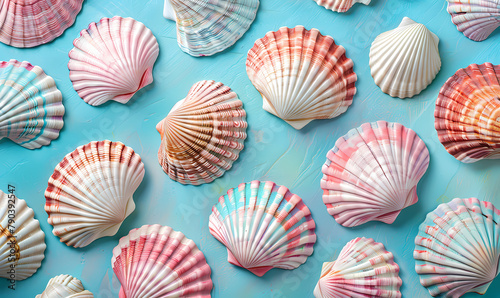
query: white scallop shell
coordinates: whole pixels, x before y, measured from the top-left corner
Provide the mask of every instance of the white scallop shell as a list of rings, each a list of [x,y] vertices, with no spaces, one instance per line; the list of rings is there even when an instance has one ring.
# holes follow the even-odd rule
[[[300,197],[292,193],[285,186],[278,186],[272,182],[253,181],[249,183],[242,183],[236,188],[228,190],[226,195],[221,196],[218,203],[213,208],[209,220],[210,233],[227,248],[229,263],[245,268],[258,276],[262,276],[268,271],[274,268],[279,268],[291,270],[302,265],[313,252],[316,239],[315,229],[316,225],[309,210]]]
[[[62,94],[58,89],[52,77],[46,75],[40,67],[32,65],[26,61],[22,62],[13,59],[7,62],[0,60],[0,139],[5,138],[9,138],[14,142],[28,149],[35,149],[45,145],[49,145],[51,141],[59,137],[59,133],[64,124],[63,117],[65,113],[65,109],[62,103]]]
[[[137,91],[153,82],[152,70],[159,53],[159,46],[155,37],[150,30],[142,23],[131,18],[124,18],[116,16],[110,19],[106,18],[101,19],[99,23],[91,23],[88,28],[81,31],[81,36],[73,41],[74,47],[69,54],[70,60],[68,64],[71,79],[74,88],[82,99],[89,104],[96,106],[111,100],[126,104]]]
[[[314,0],[317,4],[326,8],[333,11],[340,12],[347,12],[354,4],[359,3],[366,5],[370,4],[371,0]]]
[[[89,290],[85,290],[80,280],[69,275],[61,274],[49,280],[45,290],[34,298],[94,298],[94,296]]]
[[[249,28],[255,18],[259,5],[259,0],[224,0],[220,1],[206,0],[165,0],[164,13],[164,17],[177,22],[177,39],[179,47],[185,52],[195,57],[204,56],[209,56],[222,51],[233,45]]]
[[[422,24],[417,23],[407,17],[405,17],[397,28],[381,34],[376,38],[372,44],[370,51],[370,59],[369,63],[371,70],[371,74],[377,84],[383,92],[388,94],[393,97],[406,98],[418,94],[428,86],[435,78],[441,67],[441,61],[438,48],[439,38]]]
[[[88,245],[95,240],[102,237],[115,235],[123,221],[136,208],[132,196],[144,177],[144,166],[139,155],[131,148],[119,142],[104,141],[94,142],[78,147],[74,152],[70,153],[58,164],[49,180],[45,195],[46,199],[45,210],[48,214],[48,221],[53,227],[53,234],[61,238],[61,242],[65,242],[68,246],[83,247]]]
[[[46,247],[45,240],[45,235],[40,228],[39,220],[34,219],[34,211],[26,205],[26,201],[19,199],[10,193],[6,194],[0,190],[0,277],[16,280],[23,280],[33,275],[41,265]]]
[[[153,225],[145,225],[140,228],[131,230],[127,236],[121,238],[118,245],[113,250],[113,256],[111,262],[113,270],[120,281],[121,285],[119,296],[121,298],[172,297],[190,297],[209,298],[213,285],[210,268],[206,261],[204,254],[199,250],[193,240],[186,238],[183,233],[175,231],[169,226]]]
[[[414,131],[398,123],[390,123],[382,121],[366,123],[355,129],[350,130],[347,134],[336,141],[334,148],[327,153],[327,160],[322,169],[323,175],[320,186],[324,190],[323,199],[328,211],[339,224],[348,227],[358,226],[369,221],[380,221],[390,224],[394,222],[402,209],[416,203],[418,199],[416,190],[418,182],[427,170],[429,163],[429,152],[425,144]]]
[[[399,266],[394,262],[392,253],[386,251],[383,244],[363,237],[354,239],[345,245],[338,257],[334,262],[325,262],[323,265],[320,279],[314,291],[314,296],[318,298],[360,297],[401,297],[400,287],[403,283],[399,275]]]

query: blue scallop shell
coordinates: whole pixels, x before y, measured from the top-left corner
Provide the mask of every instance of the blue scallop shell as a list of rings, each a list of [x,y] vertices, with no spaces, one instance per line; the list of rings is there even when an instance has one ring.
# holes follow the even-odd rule
[[[65,111],[62,101],[62,94],[57,88],[54,81],[51,77],[46,75],[40,67],[34,66],[27,62],[20,62],[16,60],[11,60],[7,62],[0,60],[0,139],[7,138],[24,147],[30,149],[35,149],[48,144],[59,136],[60,131],[64,125],[63,118]]]

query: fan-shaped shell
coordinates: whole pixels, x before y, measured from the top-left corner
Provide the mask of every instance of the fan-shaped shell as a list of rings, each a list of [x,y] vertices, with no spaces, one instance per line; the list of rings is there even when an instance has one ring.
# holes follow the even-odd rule
[[[97,106],[111,100],[125,104],[132,98],[137,91],[153,82],[152,70],[159,53],[159,46],[155,37],[150,30],[142,23],[131,18],[124,18],[116,16],[110,19],[106,18],[101,19],[99,23],[91,23],[87,29],[81,31],[79,38],[75,39],[73,43],[74,47],[69,54],[70,60],[68,64],[71,79],[74,88],[82,99],[90,105]]]
[[[485,293],[492,281],[499,273],[500,243],[500,210],[496,209],[490,202],[482,201],[475,198],[463,199],[457,198],[449,202],[438,206],[435,210],[428,214],[425,220],[420,226],[418,234],[415,240],[416,245],[414,255],[416,262],[415,268],[420,277],[421,284],[427,288],[432,296],[453,297],[459,297],[468,292]]]
[[[210,276],[211,270],[205,259],[204,254],[199,250],[194,242],[186,237],[183,233],[174,231],[170,227],[157,225],[145,225],[138,229],[131,230],[129,235],[121,238],[118,245],[113,250],[112,267],[121,284],[119,298],[172,297],[209,297],[213,284]]]
[[[144,166],[139,155],[131,148],[119,142],[106,141],[95,141],[80,147],[68,155],[58,164],[49,180],[45,195],[46,199],[45,210],[48,214],[48,222],[54,227],[53,234],[61,238],[61,242],[65,242],[68,246],[85,247],[98,238],[115,235],[124,219],[136,208],[132,196],[144,177]]]
[[[448,0],[448,12],[452,16],[452,21],[457,27],[457,29],[470,39],[476,41],[482,41],[488,38],[493,31],[500,26],[500,0],[470,0],[466,1],[462,0]]]
[[[80,280],[69,275],[62,274],[50,279],[50,280],[42,294],[36,295],[36,298],[94,298],[94,296],[89,290],[85,290]]]
[[[26,201],[18,198],[12,193],[6,194],[0,190],[0,277],[6,278],[12,280],[23,280],[33,275],[41,265],[46,247],[45,240],[45,235],[40,228],[39,220],[34,219],[34,211],[26,205]]]
[[[9,138],[14,142],[28,149],[35,149],[48,144],[59,136],[60,131],[64,125],[63,118],[65,111],[62,101],[62,94],[57,88],[55,83],[51,76],[46,75],[40,67],[34,66],[27,62],[20,62],[16,60],[0,61],[0,139],[5,138]]]
[[[327,153],[327,160],[322,169],[323,175],[321,182],[321,187],[324,191],[323,200],[329,212],[339,224],[348,227],[358,226],[369,221],[380,221],[390,224],[394,222],[401,210],[417,202],[418,198],[416,192],[417,184],[429,166],[429,152],[425,144],[414,131],[398,123],[390,123],[382,121],[371,123],[365,123],[361,127],[350,130],[347,134],[336,141],[334,148]]]
[[[233,45],[247,31],[254,20],[259,6],[259,0],[226,0],[222,1],[202,0],[165,0],[164,13],[164,17],[177,22],[177,38],[178,44],[181,50],[195,57],[204,56],[209,56],[222,51]]]
[[[272,182],[253,181],[249,183],[242,183],[236,188],[228,190],[226,195],[221,196],[218,203],[213,208],[209,220],[210,233],[219,241],[226,246],[230,263],[247,269],[258,276],[262,276],[272,268],[295,269],[305,262],[313,252],[313,246],[316,241],[315,223],[309,210],[300,197],[292,193],[285,186],[278,186]]]
[[[238,159],[239,152],[243,149],[247,126],[246,115],[242,102],[230,88],[222,84],[211,81],[201,81],[193,85],[186,98],[176,103],[165,119],[158,123],[157,128],[162,140],[158,154],[159,163],[170,178],[183,184],[190,184],[197,185],[211,182],[222,175],[231,168],[234,161]]]
[[[436,103],[435,114],[435,125],[439,139],[449,153],[462,162],[469,163],[485,158],[496,159],[500,158],[500,65],[493,65],[489,62],[481,65],[473,64],[464,69],[458,70],[442,87]]]
[[[300,129],[315,119],[330,119],[336,117],[345,112],[352,102],[353,97],[356,92],[355,84],[357,77],[353,70],[353,61],[345,57],[345,50],[342,46],[336,45],[331,37],[321,35],[317,29],[306,30],[302,25],[294,28],[281,27],[277,32],[268,32],[264,38],[258,39],[248,53],[246,67],[248,76],[263,98],[263,109],[281,118],[296,129]]]
[[[441,67],[441,61],[438,48],[439,38],[422,24],[417,23],[407,17],[405,17],[397,28],[380,34],[373,42],[370,51],[370,59],[369,63],[371,70],[371,74],[375,81],[382,91],[393,97],[405,98],[414,96],[418,94],[428,86],[435,78]]]
[[[77,15],[80,11],[84,0],[4,0],[0,4],[0,42],[19,48],[27,48],[36,46],[47,43],[62,35],[65,30],[73,25]]]
[[[326,8],[333,11],[340,12],[347,12],[354,4],[359,3],[366,5],[370,4],[371,0],[314,0],[317,4]]]
[[[399,289],[402,284],[402,280],[399,276],[399,266],[393,261],[393,254],[387,251],[382,243],[375,242],[373,239],[361,238],[356,238],[346,244],[335,261],[331,262],[325,262],[323,265],[320,279],[314,291],[314,296],[318,298],[359,297],[401,297],[401,293]]]

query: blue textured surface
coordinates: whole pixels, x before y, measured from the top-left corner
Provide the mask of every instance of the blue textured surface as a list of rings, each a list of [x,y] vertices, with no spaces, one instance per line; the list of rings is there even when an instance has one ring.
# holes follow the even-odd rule
[[[427,290],[421,286],[414,270],[413,248],[419,225],[431,210],[455,197],[475,197],[494,202],[500,209],[500,160],[462,164],[449,155],[439,143],[433,122],[434,105],[440,88],[455,71],[472,63],[490,62],[500,64],[500,34],[498,30],[485,41],[478,43],[465,38],[451,22],[444,0],[375,0],[368,6],[358,4],[348,13],[340,14],[324,9],[311,0],[291,1],[262,0],[255,22],[241,40],[228,50],[212,57],[192,58],[177,47],[175,24],[162,18],[163,0],[140,1],[134,0],[86,0],[75,24],[54,42],[31,49],[19,49],[0,44],[0,60],[19,59],[41,66],[56,82],[63,95],[66,108],[65,125],[59,138],[48,147],[33,151],[21,147],[8,140],[0,140],[0,189],[7,191],[7,183],[16,185],[16,194],[27,201],[46,234],[47,250],[42,266],[34,276],[18,283],[16,292],[7,289],[8,281],[0,279],[0,297],[31,297],[42,292],[51,277],[64,273],[80,278],[86,288],[100,297],[116,297],[120,286],[111,269],[112,249],[129,230],[147,224],[160,223],[182,231],[196,242],[205,255],[213,271],[214,288],[212,294],[217,297],[311,297],[323,262],[333,260],[347,242],[356,237],[370,237],[385,244],[401,268],[403,297],[429,297]],[[431,154],[430,167],[418,186],[419,202],[403,211],[392,225],[375,222],[352,228],[341,227],[327,212],[321,198],[320,180],[322,175],[320,169],[337,138],[365,122],[377,120],[399,122],[415,130],[428,146]],[[353,104],[346,113],[333,120],[315,121],[299,131],[261,109],[262,99],[247,77],[245,69],[246,54],[256,39],[282,26],[292,27],[300,24],[309,29],[314,27],[344,46],[358,76],[357,91]],[[68,248],[53,235],[44,210],[44,190],[56,164],[79,145],[102,139],[121,141],[139,152],[145,164],[146,177],[134,196],[137,208],[125,221],[116,236],[100,239],[83,249]],[[318,241],[314,253],[305,264],[293,271],[274,269],[261,278],[228,263],[225,248],[209,234],[208,219],[212,207],[226,190],[253,179],[270,180],[288,187],[303,198],[310,209],[317,224]],[[232,88],[244,102],[249,124],[248,137],[240,158],[226,175],[212,183],[198,187],[184,186],[169,179],[158,164],[157,153],[161,138],[154,128],[177,101],[184,98],[193,83],[206,79],[220,81]],[[116,15],[134,18],[143,22],[153,31],[160,45],[160,56],[154,68],[154,83],[141,91],[126,105],[113,102],[97,108],[87,105],[72,88],[67,67],[72,42],[89,23]],[[378,34],[397,27],[404,15],[424,24],[440,37],[442,69],[432,84],[418,96],[408,100],[395,99],[382,93],[371,78],[368,62],[370,44]],[[497,278],[484,297],[497,297],[500,290],[500,278]]]

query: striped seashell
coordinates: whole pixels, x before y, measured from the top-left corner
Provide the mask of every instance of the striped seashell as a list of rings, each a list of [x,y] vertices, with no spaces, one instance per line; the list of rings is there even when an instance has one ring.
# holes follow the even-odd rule
[[[124,18],[117,16],[110,18],[103,18],[97,23],[91,23],[88,28],[81,31],[79,38],[75,39],[73,43],[74,47],[69,53],[70,60],[68,66],[73,87],[84,101],[90,105],[97,106],[111,100],[125,104],[141,89],[153,82],[153,67],[159,54],[159,45],[154,35],[144,24],[131,18]]]
[[[158,154],[159,163],[170,178],[183,184],[190,184],[197,185],[211,182],[225,173],[239,157],[239,153],[244,147],[244,141],[247,137],[246,132],[247,125],[246,114],[241,101],[231,89],[223,84],[212,81],[201,81],[193,85],[186,98],[176,103],[165,119],[159,122],[156,128],[160,134],[162,140]]]
[[[457,27],[457,29],[470,39],[476,41],[482,41],[488,38],[492,32],[500,26],[500,0],[448,0],[448,5],[447,12],[452,16],[452,21]]]
[[[174,231],[170,227],[157,225],[145,225],[138,229],[131,230],[127,236],[121,238],[118,245],[113,250],[112,267],[121,284],[119,298],[170,297],[193,297],[208,298],[212,289],[211,270],[205,259],[204,254],[199,250],[194,242],[186,237],[183,233]]]
[[[177,22],[177,38],[178,44],[182,51],[196,57],[212,55],[225,50],[234,44],[247,31],[254,20],[259,6],[259,0],[226,0],[222,1],[200,0],[165,0],[164,17]]]
[[[371,70],[371,74],[377,86],[379,86],[383,92],[388,94],[393,97],[405,98],[410,97],[410,98],[424,90],[435,78],[441,67],[441,61],[438,46],[439,42],[439,38],[422,24],[417,23],[407,17],[405,17],[397,28],[380,34],[373,42],[370,51],[370,59],[369,63]]]
[[[449,297],[460,297],[466,293],[473,292],[484,294],[495,277],[499,275],[500,243],[500,210],[496,209],[490,202],[482,201],[475,198],[463,199],[456,199],[440,205],[433,211],[428,214],[425,220],[420,226],[415,242],[414,257],[416,261],[415,269],[420,276],[420,283],[427,288],[432,296]]]
[[[355,129],[350,130],[346,135],[338,139],[333,149],[327,153],[327,160],[322,169],[323,175],[321,186],[324,192],[323,199],[329,213],[340,224],[347,227],[357,226],[370,221],[381,221],[388,224],[393,223],[402,209],[414,204],[418,201],[416,189],[419,181],[426,171],[429,164],[429,152],[425,144],[414,131],[398,123],[390,123],[383,121],[366,123]]]
[[[80,247],[86,246],[98,238],[115,235],[123,221],[136,208],[132,196],[144,178],[144,166],[139,155],[131,148],[119,142],[106,141],[94,142],[78,147],[74,152],[70,153],[58,164],[49,180],[45,195],[46,199],[45,210],[48,214],[48,223],[53,226],[53,233],[69,246]]]
[[[336,117],[345,112],[352,102],[353,97],[356,92],[355,84],[357,77],[353,70],[353,61],[345,57],[345,50],[342,46],[336,45],[331,37],[321,35],[317,29],[306,30],[302,25],[294,28],[281,27],[277,32],[268,32],[265,37],[256,41],[253,47],[248,53],[246,64],[247,73],[252,83],[261,94],[263,98],[263,109],[284,120],[296,129],[300,129],[315,119],[330,119]]]
[[[34,298],[94,298],[94,296],[89,290],[85,290],[80,280],[69,275],[61,274],[51,279],[48,283],[45,290],[40,294]]]
[[[346,244],[335,261],[331,262],[325,262],[323,265],[320,279],[314,291],[314,296],[318,298],[361,297],[401,297],[401,293],[399,290],[402,284],[402,280],[399,276],[399,268],[398,264],[394,262],[392,253],[386,251],[383,244],[363,237],[354,239]]]
[[[338,12],[347,12],[353,5],[357,3],[361,3],[365,5],[369,5],[371,1],[372,0],[314,0],[317,4],[326,8],[327,9]]]
[[[500,65],[493,65],[489,62],[481,65],[473,64],[464,69],[458,70],[443,86],[436,102],[435,114],[435,126],[440,141],[448,152],[457,159],[465,163],[471,163],[485,158],[490,159],[500,159]]]
[[[45,235],[40,226],[39,221],[34,218],[34,211],[26,205],[26,201],[18,198],[12,193],[6,194],[0,190],[0,277],[12,280],[24,280],[33,275],[41,265],[46,247],[45,240]]]
[[[24,147],[30,149],[35,149],[45,145],[49,145],[51,141],[59,137],[59,133],[64,124],[63,117],[65,113],[65,109],[62,103],[62,95],[51,76],[46,75],[40,67],[32,65],[26,61],[22,62],[13,59],[9,61],[0,61],[0,139],[7,138]]]
[[[262,276],[268,271],[274,268],[288,269],[292,270],[304,263],[313,252],[313,247],[316,240],[315,223],[309,210],[300,197],[292,193],[285,186],[278,186],[272,182],[253,181],[249,183],[242,183],[236,188],[228,190],[226,195],[220,197],[218,203],[213,208],[209,220],[210,233],[219,241],[226,246],[228,254],[228,261],[232,264],[246,269],[258,276]]]
[[[29,48],[48,43],[63,34],[66,29],[73,25],[77,15],[80,11],[82,6],[83,0],[4,0],[0,2],[0,42],[19,48]]]

